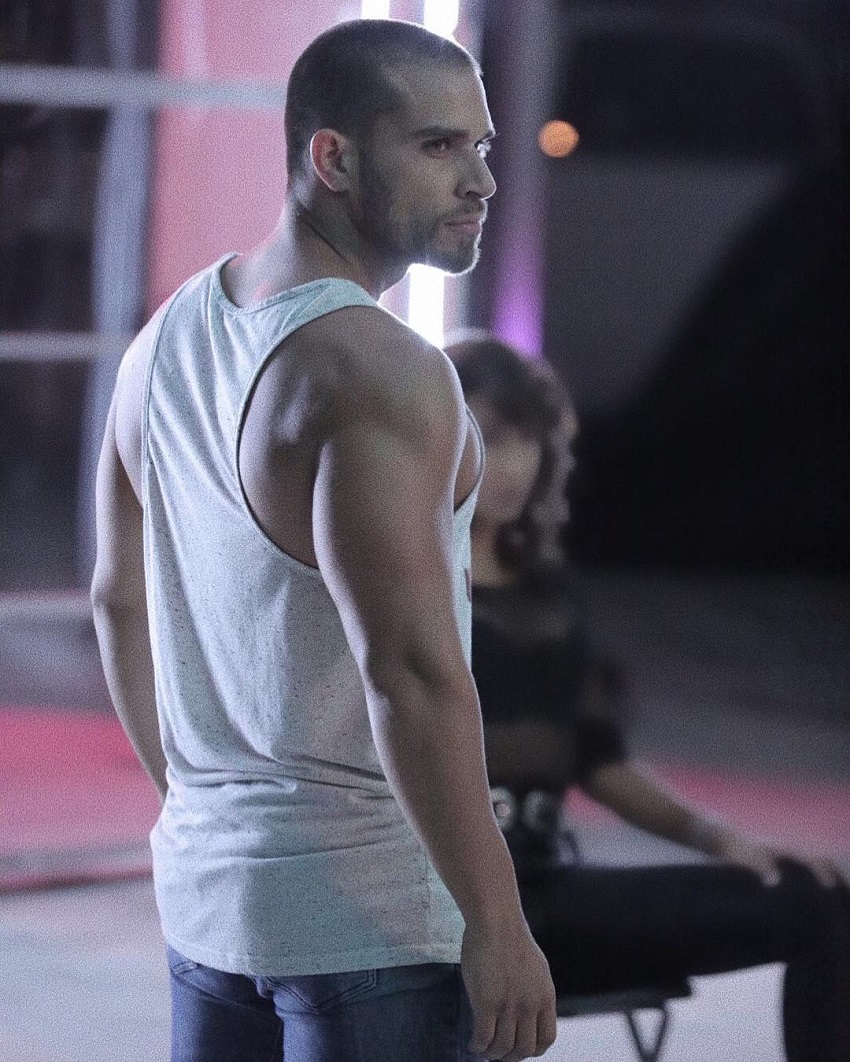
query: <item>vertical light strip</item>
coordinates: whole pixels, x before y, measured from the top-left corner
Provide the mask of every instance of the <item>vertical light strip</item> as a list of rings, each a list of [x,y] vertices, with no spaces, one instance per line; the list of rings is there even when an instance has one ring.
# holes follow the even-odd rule
[[[459,17],[459,0],[424,0],[423,23],[426,28],[445,37],[451,37],[458,25]]]
[[[409,269],[407,278],[408,288],[408,325],[435,345],[441,346],[444,340],[445,274],[431,267],[417,264]],[[446,37],[451,37],[457,27],[459,19],[459,0],[423,0],[423,24],[427,29]],[[361,0],[361,18],[378,19],[390,17],[390,0]]]
[[[413,264],[408,271],[409,294],[408,315],[408,324],[428,341],[441,347],[444,339],[444,320],[445,278],[442,272],[429,266]]]
[[[361,18],[368,19],[384,19],[389,18],[390,12],[390,0],[362,0],[361,5]]]
[[[429,266],[413,265],[408,272],[409,295],[408,308],[408,324],[430,342],[442,347],[444,336],[445,279],[444,273]],[[446,37],[451,37],[457,26],[459,18],[459,0],[424,0],[423,21],[425,28]]]

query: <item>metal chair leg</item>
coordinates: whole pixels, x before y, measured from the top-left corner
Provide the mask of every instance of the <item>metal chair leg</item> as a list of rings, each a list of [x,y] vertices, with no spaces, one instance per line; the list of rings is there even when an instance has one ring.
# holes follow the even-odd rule
[[[655,1062],[659,1059],[666,1035],[669,1019],[668,1009],[665,1003],[664,1007],[658,1008],[660,1017],[653,1040],[646,1040],[636,1018],[636,1011],[627,1011],[625,1015],[635,1047],[642,1062]]]

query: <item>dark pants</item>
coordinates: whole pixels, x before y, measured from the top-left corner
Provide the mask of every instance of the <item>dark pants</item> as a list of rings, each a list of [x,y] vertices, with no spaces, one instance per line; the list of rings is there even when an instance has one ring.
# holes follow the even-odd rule
[[[616,868],[577,866],[556,867],[520,875],[523,903],[529,923],[549,962],[558,994],[576,994],[628,988],[691,976],[721,973],[769,963],[785,963],[783,1024],[788,1062],[848,1062],[850,1058],[850,894],[846,888],[824,889],[804,867],[783,862],[781,884],[767,888],[754,873],[728,866],[710,865]]]
[[[447,964],[428,964],[323,975],[280,977],[246,976],[218,971],[191,961],[169,948],[172,997],[172,1062],[317,1062],[477,1062],[484,1060],[467,1049],[472,1033],[471,1012],[458,966]]]

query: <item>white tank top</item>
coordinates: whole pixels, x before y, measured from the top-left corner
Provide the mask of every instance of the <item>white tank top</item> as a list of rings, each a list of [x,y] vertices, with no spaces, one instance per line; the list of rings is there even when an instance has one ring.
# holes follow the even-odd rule
[[[224,971],[270,976],[337,972],[418,963],[459,961],[463,918],[391,794],[373,742],[362,682],[336,609],[319,570],[284,554],[260,529],[246,503],[237,468],[237,450],[248,398],[263,367],[280,343],[301,325],[347,305],[381,309],[360,285],[336,277],[312,281],[247,308],[238,308],[224,294],[219,273],[230,255],[188,281],[157,313],[135,341],[152,346],[144,416],[144,553],[158,711],[168,770],[168,797],[151,837],[157,900],[167,943],[191,959]],[[456,617],[468,660],[471,640],[470,525],[479,483],[454,516],[454,572]]]

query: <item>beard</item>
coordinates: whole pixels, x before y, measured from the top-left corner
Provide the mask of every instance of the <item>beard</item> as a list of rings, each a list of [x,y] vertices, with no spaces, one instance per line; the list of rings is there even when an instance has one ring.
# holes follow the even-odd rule
[[[382,257],[409,265],[415,263],[431,266],[454,275],[465,273],[474,268],[480,256],[479,236],[470,237],[452,246],[441,245],[440,237],[445,219],[437,220],[424,216],[410,216],[404,221],[391,183],[373,162],[365,151],[360,152],[361,191],[359,227],[366,242]]]

